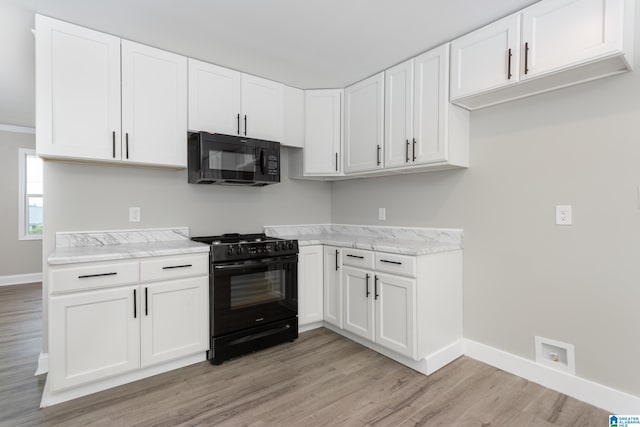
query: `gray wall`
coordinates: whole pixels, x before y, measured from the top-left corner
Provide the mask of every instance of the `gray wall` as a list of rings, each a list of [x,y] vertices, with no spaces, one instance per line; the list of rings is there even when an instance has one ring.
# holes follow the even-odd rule
[[[387,225],[443,227],[461,227],[465,229],[464,270],[464,336],[530,359],[535,359],[534,336],[537,335],[575,344],[577,375],[640,396],[640,349],[638,313],[640,293],[640,74],[630,73],[478,111],[471,113],[471,167],[467,170],[429,173],[332,183],[332,221],[337,223],[382,224],[377,218],[377,207],[387,207]],[[573,205],[573,226],[555,226],[555,207],[558,203]]]
[[[24,134],[0,131],[0,218],[3,218],[0,222],[0,276],[23,274],[38,273],[42,271],[42,242],[38,240],[19,240],[18,207],[19,200],[18,195],[18,148],[35,148],[35,136],[31,134]]]

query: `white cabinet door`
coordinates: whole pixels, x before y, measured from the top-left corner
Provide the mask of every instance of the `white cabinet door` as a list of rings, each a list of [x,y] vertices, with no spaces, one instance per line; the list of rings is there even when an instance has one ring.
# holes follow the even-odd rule
[[[385,167],[390,167],[408,165],[413,162],[412,150],[413,128],[414,60],[411,59],[385,71]]]
[[[41,16],[36,14],[36,53],[37,57],[36,78],[36,91],[37,95],[36,110],[37,154],[47,157],[62,157],[101,160],[120,159],[120,39],[116,37]]]
[[[427,163],[445,161],[448,156],[448,131],[449,91],[449,43],[425,53],[415,58],[415,68],[413,138],[410,152],[412,164]]]
[[[341,277],[341,249],[336,247],[324,246],[324,321],[336,326],[342,329],[342,300]]]
[[[122,39],[122,126],[123,130],[122,159],[137,163],[186,167],[187,139],[187,58],[165,51]]]
[[[384,155],[383,151],[384,131],[384,71],[345,89],[345,160],[344,167],[346,173],[368,171],[383,168]]]
[[[374,296],[373,292],[374,280],[373,273],[349,267],[343,267],[342,272],[343,302],[343,329],[370,340],[374,340],[374,306],[373,308]]]
[[[416,311],[415,307],[416,301],[416,279],[408,279],[386,274],[376,274],[374,281],[374,290],[376,302],[375,307],[375,342],[407,357],[416,358]]]
[[[207,276],[162,282],[141,287],[141,302],[140,306],[141,326],[141,365],[144,367],[205,351],[209,348],[208,343],[209,319],[208,315],[209,297],[209,281]]]
[[[303,325],[311,323],[318,322],[323,320],[323,245],[301,247],[299,250],[298,275],[298,317],[299,325]]]
[[[522,14],[523,42],[526,67],[523,71],[522,78],[531,78],[555,70],[564,68],[598,58],[622,48],[623,0],[546,0],[524,10]]]
[[[139,368],[140,358],[140,298],[138,286],[86,292],[78,294],[50,297],[50,378],[52,390],[56,391],[123,373]]]
[[[304,175],[333,175],[340,174],[342,170],[341,130],[342,104],[342,90],[306,90],[305,95],[305,144],[303,153]]]
[[[284,89],[283,84],[246,74],[241,75],[242,98],[241,135],[253,138],[281,142],[283,138],[283,131],[284,123],[283,112],[284,104],[283,95]]]
[[[287,86],[284,86],[284,132],[282,145],[291,147],[304,148],[305,129],[304,125],[305,119],[305,91]]]
[[[240,104],[241,92],[241,73],[239,72],[190,58],[188,61],[189,75],[188,81],[189,85],[189,97],[188,126],[189,130],[236,135],[240,134],[240,116],[241,108]]]
[[[456,99],[508,85],[519,80],[520,48],[520,14],[507,17],[466,35],[451,42],[451,99]]]

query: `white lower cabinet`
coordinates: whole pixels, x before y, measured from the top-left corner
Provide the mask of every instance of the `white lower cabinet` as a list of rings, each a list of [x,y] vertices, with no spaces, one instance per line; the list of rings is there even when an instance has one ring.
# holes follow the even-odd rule
[[[375,274],[374,280],[375,330],[375,342],[407,357],[415,358],[416,344],[415,332],[416,322],[416,308],[416,280],[385,274]]]
[[[462,250],[417,256],[411,256],[348,248],[338,248],[327,246],[325,250],[325,275],[324,279],[325,305],[324,324],[333,330],[385,354],[425,374],[429,374],[461,355],[462,323]],[[341,271],[339,281],[335,276],[336,262]],[[341,320],[335,313],[335,307],[341,307]]]
[[[329,246],[324,246],[324,253],[324,321],[338,327],[342,328],[342,301],[341,262],[341,248]]]
[[[208,252],[137,260],[97,262],[49,267],[49,273],[49,384],[49,388],[45,393],[65,392],[76,387],[90,385],[109,378],[114,384],[119,376],[125,384],[127,376],[148,367],[202,353],[202,361],[208,346],[209,281],[208,270]],[[73,397],[91,392],[85,387],[82,392],[77,392]]]
[[[342,279],[343,283],[344,320],[343,329],[370,340],[374,340],[374,316],[373,297],[371,293],[371,284],[372,276],[371,272],[350,267],[343,267]]]
[[[58,296],[50,298],[50,357],[49,376],[53,390],[60,390],[134,370],[140,367],[140,334],[139,319],[137,310],[138,286],[129,286],[113,289],[108,289]]]
[[[202,351],[208,350],[208,304],[203,304],[208,298],[208,281],[197,277],[152,284],[142,287],[141,292],[141,348],[141,366],[145,367]]]
[[[313,323],[323,321],[323,245],[299,247],[298,274],[298,320],[299,326],[307,325]]]

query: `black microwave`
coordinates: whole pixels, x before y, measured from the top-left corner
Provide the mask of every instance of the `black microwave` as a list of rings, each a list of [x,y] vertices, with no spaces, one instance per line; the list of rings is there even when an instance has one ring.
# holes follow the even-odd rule
[[[196,132],[188,134],[188,182],[199,184],[215,184],[263,186],[280,182],[280,144],[276,142],[222,134],[212,134],[205,132]]]

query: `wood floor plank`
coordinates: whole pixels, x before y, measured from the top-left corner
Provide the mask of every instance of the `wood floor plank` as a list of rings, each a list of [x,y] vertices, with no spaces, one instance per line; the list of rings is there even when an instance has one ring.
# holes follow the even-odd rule
[[[45,376],[33,377],[41,344],[41,284],[29,284],[0,288],[0,426],[204,426],[356,426],[524,426],[541,427],[606,425],[606,412],[464,356],[427,377],[326,329],[319,329],[302,334],[295,343],[287,343],[214,366],[204,362],[43,409],[38,408]]]

